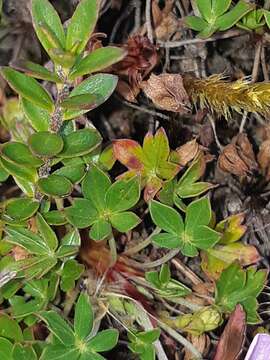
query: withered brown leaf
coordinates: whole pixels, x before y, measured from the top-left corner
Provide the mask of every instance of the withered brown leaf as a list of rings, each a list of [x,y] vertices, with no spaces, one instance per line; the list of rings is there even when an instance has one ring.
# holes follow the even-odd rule
[[[218,165],[221,170],[238,176],[246,176],[250,175],[253,171],[257,169],[257,165],[254,153],[251,145],[246,135],[242,133],[237,136],[237,137],[233,139],[232,143],[226,146],[223,151],[219,157],[218,161]]]
[[[142,86],[144,92],[153,102],[158,108],[169,111],[180,113],[188,113],[190,106],[189,98],[183,85],[183,80],[181,74],[164,74],[158,75],[151,74],[149,80],[143,83]]]
[[[264,176],[265,176],[266,181],[269,181],[270,179],[270,140],[267,140],[263,141],[260,147],[259,152],[257,156],[257,160]]]
[[[240,356],[245,338],[246,328],[246,316],[242,307],[239,303],[231,315],[223,333],[218,343],[217,350],[215,355],[214,360],[237,360]]]
[[[187,142],[183,145],[177,148],[176,151],[179,157],[179,164],[183,167],[184,167],[197,156],[200,150],[200,148],[198,143],[195,138],[192,140]]]

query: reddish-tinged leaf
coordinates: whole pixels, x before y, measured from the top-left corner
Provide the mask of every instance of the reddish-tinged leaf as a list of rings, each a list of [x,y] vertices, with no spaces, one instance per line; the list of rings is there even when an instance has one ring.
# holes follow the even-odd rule
[[[128,168],[128,169],[141,171],[142,170],[144,166],[143,161],[143,152],[141,147],[136,141],[127,139],[122,139],[124,140],[115,140],[113,143],[113,149],[115,158]]]
[[[215,355],[214,360],[235,360],[239,359],[240,354],[241,354],[245,338],[246,328],[246,319],[245,313],[241,305],[239,303],[231,315],[229,320],[218,343],[217,350]]]
[[[168,160],[170,152],[168,139],[163,128],[160,128],[155,135],[149,133],[144,137],[143,148],[137,142],[127,139],[113,141],[113,149],[115,158],[128,168],[129,172],[121,175],[121,177],[129,176],[129,173],[134,173],[141,175],[142,187],[146,186],[144,193],[144,199],[147,201],[153,198],[160,189],[162,188],[164,180],[170,180],[177,174],[180,168],[180,165],[173,163]]]
[[[210,278],[214,279],[218,279],[223,270],[227,268],[231,264],[235,261],[238,261],[242,266],[246,266],[257,263],[260,259],[260,255],[255,247],[251,245],[247,245],[240,243],[235,243],[233,244],[229,244],[224,246],[218,245],[211,249],[206,252],[201,252],[202,261],[201,265],[202,269]]]
[[[147,183],[144,190],[144,200],[147,202],[154,198],[157,193],[161,188],[163,184],[163,181],[160,179],[156,177],[155,177],[151,179]]]

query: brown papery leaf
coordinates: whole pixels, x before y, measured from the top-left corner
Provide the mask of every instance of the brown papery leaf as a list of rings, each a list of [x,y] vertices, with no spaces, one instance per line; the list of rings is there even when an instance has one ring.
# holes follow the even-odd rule
[[[239,303],[231,315],[229,320],[218,343],[217,350],[215,355],[214,360],[235,360],[239,359],[243,346],[245,338],[246,330],[246,315],[241,305]]]
[[[209,350],[211,343],[210,339],[209,339],[208,335],[204,334],[198,336],[190,334],[188,335],[188,339],[200,353],[204,355],[204,357],[206,356]],[[194,360],[194,354],[189,351],[186,348],[185,351],[185,355],[184,360]]]
[[[162,74],[158,76],[152,74],[147,82],[144,82],[142,85],[143,90],[147,96],[151,99],[156,106],[164,110],[180,113],[188,113],[190,106],[189,98],[183,85],[182,75],[176,74]]]
[[[266,140],[261,144],[257,158],[258,162],[263,174],[265,177],[266,181],[269,181],[270,179],[270,140]]]
[[[221,170],[228,172],[237,176],[246,176],[250,175],[253,171],[257,169],[257,165],[254,153],[251,145],[246,135],[244,134],[240,134],[235,138],[233,139],[232,143],[226,146],[223,151],[219,157],[218,161],[218,165]]]
[[[174,0],[167,0],[165,3],[165,7],[161,10],[159,6],[159,0],[154,0],[152,4],[152,10],[154,27],[154,31],[157,39],[160,40],[165,41],[169,39],[178,31],[180,27],[180,23],[176,16],[174,15],[172,11],[174,4]]]
[[[179,156],[179,164],[183,167],[185,166],[197,156],[200,150],[199,148],[199,144],[197,143],[196,139],[192,139],[194,140],[189,141],[183,145],[176,149],[176,151]]]

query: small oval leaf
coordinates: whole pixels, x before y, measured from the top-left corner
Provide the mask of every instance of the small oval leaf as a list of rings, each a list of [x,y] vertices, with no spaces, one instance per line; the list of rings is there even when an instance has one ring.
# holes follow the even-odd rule
[[[63,158],[69,158],[84,155],[95,149],[101,142],[101,137],[99,133],[95,129],[85,128],[86,129],[79,130],[68,135],[63,138],[64,144],[63,149],[59,156]]]
[[[62,139],[59,135],[52,133],[45,131],[47,132],[40,132],[32,134],[29,139],[28,142],[32,151],[36,154],[43,157],[51,157],[56,155],[61,152],[62,149],[64,144]]]
[[[18,142],[8,142],[3,145],[2,149],[2,153],[5,157],[18,164],[21,165],[32,167],[38,167],[42,165],[43,163],[42,161],[34,156],[33,155],[25,144]]]
[[[62,176],[54,175],[55,174],[51,175],[46,178],[39,179],[38,184],[39,187],[42,193],[47,194],[45,195],[60,197],[68,196],[72,191],[72,184],[69,180]]]
[[[53,101],[51,97],[47,91],[34,79],[28,76],[8,67],[3,67],[1,71],[2,75],[7,81],[13,90],[25,98],[46,110],[53,111],[54,105]]]

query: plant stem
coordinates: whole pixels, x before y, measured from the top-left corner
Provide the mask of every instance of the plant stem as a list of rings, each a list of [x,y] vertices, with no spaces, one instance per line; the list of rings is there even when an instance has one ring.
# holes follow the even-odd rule
[[[178,254],[180,250],[178,249],[174,249],[170,251],[166,254],[166,255],[159,259],[152,262],[145,263],[141,263],[134,260],[128,259],[127,263],[131,265],[136,268],[143,269],[148,269],[162,265],[162,264],[167,262],[173,258]]]
[[[108,242],[110,249],[111,259],[111,263],[110,265],[111,267],[116,263],[117,259],[117,251],[115,239],[113,235],[112,235],[108,241]]]
[[[173,338],[178,342],[188,349],[195,357],[195,359],[203,359],[203,358],[200,352],[196,349],[192,343],[187,340],[187,339],[170,327],[162,322],[160,320],[156,319],[160,327],[165,331]]]
[[[203,308],[203,306],[198,305],[182,298],[168,298],[166,299],[176,304],[178,304],[186,307],[193,311],[197,311]]]
[[[147,238],[135,246],[125,251],[122,255],[129,256],[133,255],[139,252],[145,248],[149,245],[151,244],[151,242],[152,236],[157,234],[160,233],[161,229],[157,227]]]

